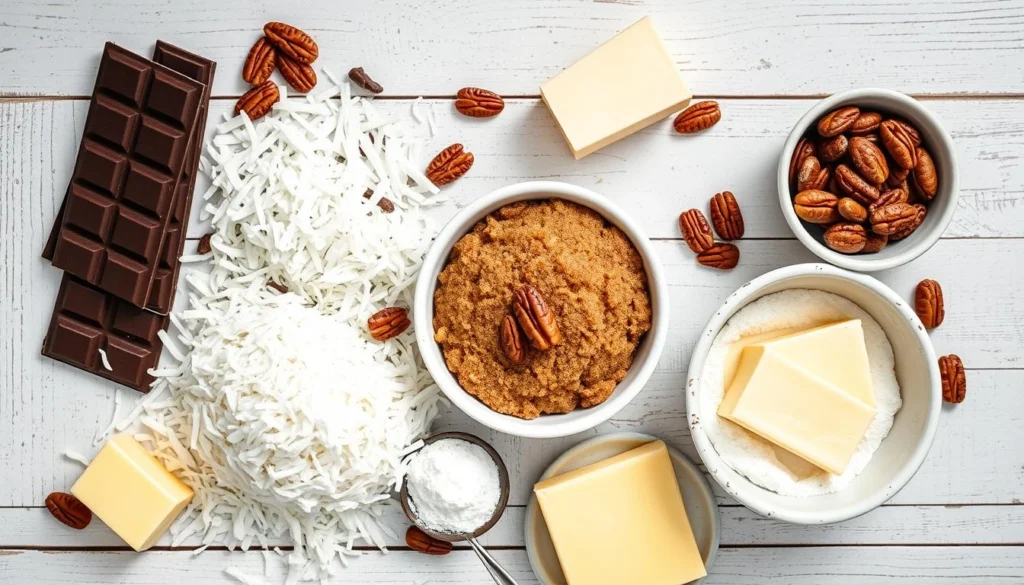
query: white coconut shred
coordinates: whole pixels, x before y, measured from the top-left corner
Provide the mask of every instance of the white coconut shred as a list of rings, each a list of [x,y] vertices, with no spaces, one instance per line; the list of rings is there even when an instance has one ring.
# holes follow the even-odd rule
[[[793,289],[765,296],[741,309],[725,324],[713,343],[701,374],[701,411],[715,414],[725,395],[724,373],[729,347],[740,338],[788,328],[806,328],[830,322],[859,318],[862,322],[870,370],[877,406],[877,412],[843,474],[835,475],[819,470],[809,476],[796,474],[778,458],[773,445],[737,425],[716,415],[704,417],[702,421],[706,433],[724,462],[759,486],[787,496],[810,496],[831,493],[842,489],[864,470],[882,441],[891,429],[895,415],[902,405],[892,348],[882,328],[869,314],[848,299],[819,290]]]

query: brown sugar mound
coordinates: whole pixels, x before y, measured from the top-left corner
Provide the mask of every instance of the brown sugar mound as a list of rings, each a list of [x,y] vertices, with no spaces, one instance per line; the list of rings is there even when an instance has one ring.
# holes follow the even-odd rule
[[[510,204],[489,215],[456,243],[434,293],[434,330],[448,367],[463,388],[495,411],[528,419],[547,413],[563,413],[600,404],[607,399],[626,374],[644,334],[651,329],[652,313],[646,276],[641,257],[626,235],[587,207],[557,199]],[[535,287],[553,310],[564,341],[546,352],[533,348],[525,338],[526,358],[519,364],[511,363],[500,348],[499,329],[504,315],[509,314],[514,292],[526,283]]]

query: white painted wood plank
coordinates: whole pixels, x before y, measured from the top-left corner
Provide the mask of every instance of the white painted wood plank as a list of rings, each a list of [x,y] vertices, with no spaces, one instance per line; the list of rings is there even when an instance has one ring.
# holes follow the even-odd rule
[[[215,94],[239,94],[244,90],[239,74],[244,57],[267,20],[283,20],[306,29],[320,43],[320,64],[342,72],[363,65],[393,95],[450,95],[464,85],[478,85],[509,94],[538,94],[538,85],[644,15],[652,15],[677,66],[697,94],[708,95],[822,94],[856,86],[879,85],[917,93],[985,93],[1020,92],[1024,87],[1020,51],[1024,6],[1017,2],[986,0],[972,2],[912,0],[906,2],[823,0],[812,4],[750,0],[719,2],[624,1],[610,2],[531,0],[509,3],[492,0],[445,1],[424,5],[413,0],[363,2],[328,0],[305,0],[299,9],[291,2],[238,3],[227,0],[190,0],[156,6],[125,0],[82,0],[70,2],[8,2],[0,6],[0,92],[12,94],[83,95],[91,91],[94,68],[104,41],[111,40],[147,55],[158,37],[179,44],[219,62]]]
[[[896,545],[969,545],[1024,544],[1024,505],[950,506],[885,506],[863,516],[841,524],[824,526],[795,526],[759,516],[743,506],[721,506],[722,529],[721,546]],[[94,520],[86,530],[75,531],[58,524],[45,508],[0,508],[0,549],[40,546],[68,548],[97,548],[126,547],[123,541],[98,520]],[[486,547],[524,547],[523,523],[526,507],[514,506],[508,508],[499,523],[481,539]],[[404,535],[409,523],[397,508],[386,516],[385,524],[397,537],[387,539],[388,546],[405,546]],[[197,536],[182,544],[188,548],[202,544]],[[272,541],[270,546],[291,546],[290,540]],[[172,543],[168,535],[157,544],[166,548]]]
[[[706,585],[763,585],[768,582],[790,585],[944,585],[1019,585],[1024,571],[1024,547],[803,547],[799,548],[722,548],[710,572]],[[0,581],[14,585],[46,584],[103,585],[160,585],[185,582],[209,585],[238,585],[223,572],[226,567],[236,567],[265,583],[282,584],[284,575],[278,563],[270,563],[270,576],[263,581],[264,562],[261,554],[209,551],[193,558],[186,552],[151,551],[141,554],[126,552],[31,551],[0,551]],[[430,557],[409,551],[392,551],[387,554],[368,553],[332,578],[330,583],[389,585],[485,585],[493,583],[471,550],[462,549],[442,557]],[[491,553],[521,585],[537,585],[524,550],[499,550]]]

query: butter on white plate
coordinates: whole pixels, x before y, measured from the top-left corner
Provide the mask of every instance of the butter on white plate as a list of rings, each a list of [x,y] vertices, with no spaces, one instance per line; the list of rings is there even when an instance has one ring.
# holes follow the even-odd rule
[[[579,159],[607,145],[646,127],[685,107],[693,97],[648,16],[644,17],[541,86],[541,96],[555,118],[575,158]]]

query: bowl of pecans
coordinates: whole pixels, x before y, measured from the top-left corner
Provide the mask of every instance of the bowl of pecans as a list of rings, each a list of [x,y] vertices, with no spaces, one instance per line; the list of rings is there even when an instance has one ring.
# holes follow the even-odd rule
[[[833,95],[816,104],[801,118],[787,139],[778,166],[778,191],[783,214],[797,238],[820,258],[840,267],[863,272],[886,270],[912,261],[934,245],[948,226],[956,209],[959,192],[958,165],[952,139],[934,115],[914,99],[902,93],[883,89],[857,89]]]

